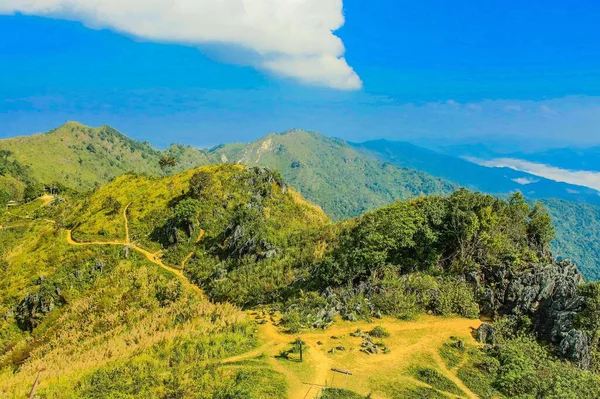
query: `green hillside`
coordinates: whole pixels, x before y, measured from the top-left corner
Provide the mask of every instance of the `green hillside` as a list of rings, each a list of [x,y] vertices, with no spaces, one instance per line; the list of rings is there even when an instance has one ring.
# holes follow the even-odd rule
[[[109,127],[91,128],[71,122],[51,132],[32,136],[0,140],[0,150],[5,154],[0,157],[0,203],[5,203],[10,199],[35,198],[43,188],[39,183],[55,184],[77,190],[87,190],[128,172],[144,173],[156,176],[180,171],[211,163],[238,163],[266,166],[280,171],[286,180],[307,198],[320,206],[333,218],[337,220],[355,216],[397,200],[427,194],[449,193],[459,186],[442,178],[451,176],[440,172],[446,164],[454,174],[464,171],[458,183],[486,191],[503,187],[511,190],[519,185],[503,175],[504,171],[496,171],[399,143],[375,142],[370,145],[385,145],[387,157],[377,161],[370,151],[364,154],[341,140],[328,138],[319,134],[296,130],[281,134],[271,134],[251,144],[236,143],[223,145],[206,152],[180,144],[173,144],[163,152],[129,138]],[[596,249],[597,235],[593,233],[598,220],[598,208],[566,201],[544,200],[553,215],[557,232],[555,252],[561,256],[575,259],[588,279],[598,279],[600,267]],[[174,158],[175,166],[161,170],[159,161],[165,157]],[[402,165],[408,165],[441,177],[437,178]],[[594,221],[589,229],[581,228],[583,221]],[[507,178],[511,185],[495,186],[495,181],[506,182]],[[387,160],[399,166],[392,166]],[[562,212],[569,217],[561,217]]]
[[[557,237],[554,246],[554,250],[557,255],[575,260],[579,268],[589,280],[600,281],[600,207],[581,203],[577,203],[556,199],[548,199],[543,201],[553,218],[556,228]]]
[[[185,170],[208,162],[205,155],[200,151],[187,146],[172,146],[164,152],[152,148],[149,144],[136,141],[108,126],[93,128],[74,122],[69,122],[58,128],[46,133],[0,140],[0,150],[9,151],[15,160],[30,170],[33,178],[39,183],[48,185],[57,183],[68,188],[80,191],[92,189],[97,185],[106,183],[113,178],[129,172],[144,173],[156,175],[162,173],[159,163],[162,156],[171,156],[180,162],[173,170]]]
[[[600,249],[597,245],[600,241],[600,198],[597,191],[587,188],[557,182],[505,168],[491,168],[483,167],[453,156],[439,153],[407,143],[379,140],[352,145],[363,153],[394,164],[425,171],[434,176],[455,182],[467,188],[491,194],[505,196],[512,192],[521,191],[532,200],[541,200],[552,214],[557,236],[553,246],[554,251],[557,255],[574,260],[588,279],[600,280]],[[517,183],[520,178],[535,182],[524,186]]]
[[[600,284],[584,285],[571,263],[554,263],[547,247],[553,236],[550,218],[540,207],[532,207],[518,194],[506,200],[462,190],[448,196],[429,196],[396,203],[334,225],[321,210],[290,189],[278,173],[264,168],[229,164],[207,166],[166,177],[125,174],[84,197],[44,197],[0,213],[0,397],[25,397],[34,386],[38,398],[261,398],[346,397],[415,398],[459,396],[472,398],[559,397],[596,398],[600,393],[598,352]],[[482,326],[479,313],[496,320],[484,342],[499,344],[484,346],[475,340],[472,332]],[[335,381],[333,369],[355,371],[347,382]],[[587,347],[576,339],[586,333]],[[551,335],[559,330],[569,334]]]
[[[293,130],[282,134],[271,134],[255,142],[245,145],[240,143],[224,145],[211,150],[208,155],[215,161],[259,165],[279,170],[289,184],[296,188],[307,198],[320,206],[335,219],[357,216],[368,210],[388,204],[398,199],[404,199],[434,193],[449,193],[459,186],[412,169],[399,168],[359,153],[342,140],[326,137],[317,133]]]
[[[0,150],[0,205],[3,205],[12,199],[20,199],[26,196],[27,186],[31,185],[34,181],[30,169],[18,162],[10,151],[4,150]]]
[[[246,305],[270,302],[298,276],[294,272],[305,258],[313,258],[319,243],[313,234],[330,223],[325,214],[286,186],[275,173],[259,168],[248,170],[233,164],[196,169],[167,178],[128,174],[118,178],[83,200],[46,197],[0,213],[0,314],[0,397],[23,397],[41,374],[40,398],[117,397],[251,397],[280,398],[285,395],[285,381],[269,367],[236,368],[206,367],[219,359],[246,352],[258,345],[253,326],[238,309],[227,303],[212,304],[191,280],[204,287],[207,295]]]

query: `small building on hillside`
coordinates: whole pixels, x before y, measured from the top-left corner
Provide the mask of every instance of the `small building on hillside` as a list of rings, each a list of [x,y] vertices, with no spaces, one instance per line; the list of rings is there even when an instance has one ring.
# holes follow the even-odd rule
[[[18,205],[18,203],[16,201],[12,200],[11,200],[7,203],[7,207],[13,207]]]

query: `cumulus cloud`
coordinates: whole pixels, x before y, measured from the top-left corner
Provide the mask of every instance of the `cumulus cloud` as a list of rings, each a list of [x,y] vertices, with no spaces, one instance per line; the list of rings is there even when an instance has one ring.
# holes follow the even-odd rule
[[[252,61],[253,66],[304,82],[344,90],[360,89],[363,83],[344,58],[345,48],[340,38],[332,33],[344,24],[342,0],[12,0],[0,2],[0,14],[20,13],[61,18],[81,21],[90,27],[105,27],[146,39],[195,45],[219,43],[240,46],[256,53],[258,60]]]

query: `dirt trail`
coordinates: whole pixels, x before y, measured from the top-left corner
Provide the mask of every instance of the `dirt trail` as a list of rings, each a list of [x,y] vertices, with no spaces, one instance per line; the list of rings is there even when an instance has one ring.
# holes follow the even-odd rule
[[[128,220],[127,215],[127,211],[130,206],[131,206],[132,202],[130,202],[123,210],[122,215],[124,220],[125,236],[125,242],[128,244],[132,243],[131,242],[129,232]]]
[[[39,197],[43,202],[41,206],[42,207],[48,206],[54,199],[55,197],[54,195],[46,194],[42,195],[44,196]]]
[[[468,336],[470,329],[478,326],[479,321],[456,318],[438,318],[430,316],[425,316],[413,321],[402,321],[386,318],[375,323],[359,322],[353,323],[338,321],[326,330],[307,331],[298,335],[308,346],[302,366],[295,360],[285,360],[277,358],[281,350],[288,349],[297,336],[288,334],[276,325],[277,319],[272,319],[258,326],[263,344],[250,352],[221,360],[221,363],[235,367],[234,363],[257,358],[262,355],[266,356],[266,361],[274,370],[283,374],[288,384],[288,398],[295,399],[315,398],[324,385],[342,387],[346,385],[345,377],[330,371],[333,366],[353,371],[354,375],[349,378],[350,388],[364,395],[372,391],[372,398],[383,398],[388,396],[373,388],[372,381],[382,381],[389,384],[398,382],[397,378],[405,381],[411,386],[433,387],[405,373],[414,365],[422,364],[423,359],[431,358],[435,363],[427,365],[435,368],[465,393],[461,396],[446,392],[442,393],[451,398],[465,397],[472,399],[478,397],[457,377],[455,369],[450,370],[445,364],[437,351],[451,335]],[[365,331],[372,329],[375,325],[383,325],[391,334],[390,338],[383,339],[391,348],[391,353],[384,355],[368,355],[359,351],[360,339],[349,335],[358,329]],[[329,353],[328,349],[344,344],[345,351]],[[249,316],[254,319],[257,312],[250,312]]]
[[[431,352],[436,364],[443,375],[447,378],[453,382],[466,394],[468,398],[473,399],[478,399],[478,396],[469,389],[457,376],[454,372],[448,369],[445,363],[439,354],[437,350],[432,350]]]
[[[185,266],[187,263],[195,253],[195,250],[193,250],[185,257],[181,263],[181,270],[183,271],[185,268]],[[204,236],[205,235],[205,231],[204,230],[200,230],[198,237],[195,242],[195,244],[198,244]]]
[[[123,246],[132,249],[141,254],[150,262],[177,276],[184,285],[204,297],[204,293],[199,287],[192,283],[184,276],[183,271],[164,264],[157,255],[146,250],[131,242],[129,232],[127,212],[132,203],[129,203],[123,210],[122,215],[123,215],[125,231],[125,241],[109,241],[105,242],[101,241],[83,242],[78,242],[72,239],[72,230],[66,230],[66,240],[70,245],[79,246],[94,246],[98,245],[103,246]]]

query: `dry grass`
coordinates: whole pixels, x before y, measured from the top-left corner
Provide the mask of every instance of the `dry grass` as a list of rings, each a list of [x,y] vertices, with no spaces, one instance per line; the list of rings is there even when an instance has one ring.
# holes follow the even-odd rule
[[[390,350],[388,354],[369,355],[359,351],[362,338],[349,335],[358,329],[369,332],[375,324],[364,322],[349,322],[338,320],[327,330],[308,331],[298,335],[308,346],[303,363],[297,363],[297,355],[290,360],[284,360],[276,358],[281,350],[288,348],[296,337],[285,333],[270,322],[259,327],[264,344],[253,352],[227,360],[236,362],[266,354],[273,368],[286,376],[289,389],[289,398],[304,398],[312,383],[315,386],[311,392],[316,393],[316,386],[325,384],[339,388],[346,388],[363,395],[371,393],[373,398],[387,398],[392,396],[389,387],[410,388],[426,385],[411,377],[411,370],[417,367],[433,367],[448,379],[453,382],[471,398],[477,397],[456,377],[455,371],[447,368],[437,353],[439,349],[451,336],[457,336],[465,341],[475,343],[470,332],[481,323],[477,320],[423,316],[414,321],[399,321],[390,317],[376,322],[390,331],[390,337],[381,339]],[[354,374],[345,381],[345,376],[330,371],[332,367],[349,370]],[[345,347],[344,351],[327,352],[340,345]],[[251,317],[256,317],[256,313],[251,311]]]

